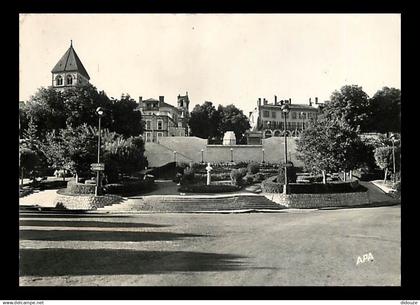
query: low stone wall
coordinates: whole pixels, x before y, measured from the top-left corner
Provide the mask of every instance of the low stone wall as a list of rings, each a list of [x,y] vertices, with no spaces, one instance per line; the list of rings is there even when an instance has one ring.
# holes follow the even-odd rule
[[[367,190],[366,192],[339,193],[317,194],[294,194],[272,193],[262,193],[266,198],[276,203],[289,208],[315,208],[330,207],[353,206],[369,204],[370,203]]]
[[[122,201],[122,197],[115,195],[110,195],[108,194],[103,196],[85,195],[66,195],[58,193],[56,199],[55,197],[54,203],[57,208],[62,208],[70,210],[94,210],[98,208],[101,208],[105,206],[114,204]]]

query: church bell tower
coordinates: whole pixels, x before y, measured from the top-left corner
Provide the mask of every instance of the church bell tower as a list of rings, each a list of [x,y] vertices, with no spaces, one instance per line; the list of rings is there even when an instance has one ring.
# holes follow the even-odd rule
[[[62,91],[69,88],[73,87],[77,85],[81,85],[89,83],[90,77],[76,53],[72,45],[72,40],[69,49],[65,53],[51,71],[52,75],[52,86],[56,89]]]

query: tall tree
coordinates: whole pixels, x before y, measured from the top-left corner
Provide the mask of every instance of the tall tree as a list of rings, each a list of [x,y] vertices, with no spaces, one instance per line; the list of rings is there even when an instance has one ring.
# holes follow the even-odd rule
[[[227,131],[234,131],[238,144],[243,137],[246,130],[250,129],[249,121],[247,116],[243,114],[243,111],[237,108],[235,105],[232,104],[225,107],[219,104],[218,111],[220,114],[221,119],[219,128],[220,132],[218,132],[222,135]]]
[[[212,102],[207,101],[200,105],[196,105],[191,113],[190,112],[189,126],[191,130],[191,135],[206,139],[220,136],[218,128],[220,124],[220,114],[216,109]]]
[[[308,128],[303,131],[300,137],[297,141],[297,156],[299,160],[303,161],[307,170],[317,173],[322,173],[325,177],[325,173],[353,170],[362,164],[364,160],[363,151],[363,144],[357,132],[347,124],[341,121],[320,120],[311,124]]]
[[[360,129],[361,132],[368,131],[370,130],[370,126],[372,115],[372,107],[368,95],[363,91],[362,87],[355,85],[347,85],[338,90],[334,91],[330,97],[330,101],[326,103],[323,112],[326,118],[330,120],[335,120],[342,121],[348,124],[350,127]]]
[[[143,133],[143,129],[142,116],[140,111],[135,111],[138,105],[135,100],[131,98],[128,94],[122,96],[120,100],[113,99],[111,109],[112,107],[112,125],[109,127],[110,131],[114,131],[127,137],[132,136],[137,136]]]
[[[377,91],[371,99],[372,106],[373,110],[373,115],[371,125],[371,131],[382,133],[397,132],[401,132],[401,91],[395,88],[383,87],[382,89]]]

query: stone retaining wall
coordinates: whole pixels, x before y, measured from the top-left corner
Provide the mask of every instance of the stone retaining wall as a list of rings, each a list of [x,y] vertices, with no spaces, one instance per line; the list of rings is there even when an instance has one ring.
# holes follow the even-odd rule
[[[114,195],[110,195],[108,194],[103,196],[85,195],[70,195],[58,194],[54,201],[55,206],[63,208],[70,210],[93,210],[117,203],[122,201],[122,197]]]
[[[293,194],[271,193],[262,193],[266,198],[276,203],[289,208],[314,208],[331,207],[352,206],[369,204],[370,203],[367,190],[366,192],[339,193],[317,194]]]

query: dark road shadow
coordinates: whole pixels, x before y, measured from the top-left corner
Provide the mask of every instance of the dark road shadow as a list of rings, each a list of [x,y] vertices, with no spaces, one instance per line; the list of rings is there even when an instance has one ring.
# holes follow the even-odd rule
[[[71,276],[80,275],[87,275],[152,274],[178,272],[226,271],[238,270],[246,268],[246,264],[238,260],[246,257],[236,256],[238,255],[196,252],[170,251],[151,251],[117,250],[101,249],[97,250],[83,249],[20,249],[20,276],[56,276],[67,275]]]
[[[108,228],[115,227],[131,228],[152,227],[168,227],[167,225],[163,225],[155,224],[144,223],[108,222],[97,221],[93,220],[87,221],[60,220],[20,220],[19,225],[22,226],[35,226],[58,227],[93,227]]]
[[[91,230],[87,231],[65,230],[20,230],[20,240],[30,240],[53,241],[130,241],[134,242],[149,241],[168,241],[191,237],[202,237],[206,235],[187,234],[166,232],[134,232],[112,231],[97,231]]]
[[[19,215],[20,218],[102,218],[122,218],[120,219],[127,218],[133,218],[133,216],[125,215],[111,215],[97,214],[91,213],[87,214],[65,213],[59,213],[55,212],[53,213],[29,212],[20,212]]]

